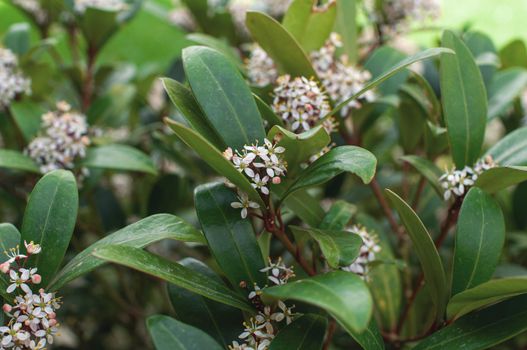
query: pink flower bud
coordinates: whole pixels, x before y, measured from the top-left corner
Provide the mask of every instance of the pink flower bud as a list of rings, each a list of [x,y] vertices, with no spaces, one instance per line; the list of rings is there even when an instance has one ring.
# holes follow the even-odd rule
[[[50,320],[54,320],[56,317],[56,313],[54,312],[52,312],[48,314],[48,316]]]
[[[8,304],[4,304],[2,309],[4,309],[2,310],[6,313],[10,313],[12,309],[12,306]]]
[[[9,262],[7,261],[1,264],[0,265],[0,271],[3,273],[8,273],[10,269],[10,265],[11,266]]]
[[[272,183],[276,185],[280,184],[281,182],[281,178],[277,176],[272,178]]]
[[[58,323],[56,319],[50,319],[49,322],[50,327],[54,327]]]
[[[40,284],[42,279],[41,275],[37,274],[33,274],[35,275],[32,275],[31,279],[32,283],[36,284]]]

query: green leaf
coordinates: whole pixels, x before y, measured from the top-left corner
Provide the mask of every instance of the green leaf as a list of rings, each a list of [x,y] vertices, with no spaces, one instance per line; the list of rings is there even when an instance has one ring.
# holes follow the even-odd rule
[[[39,273],[42,277],[43,284],[48,282],[59,268],[69,244],[75,226],[79,202],[77,185],[73,173],[63,170],[57,170],[44,175],[36,185],[30,195],[27,207],[24,215],[20,238],[28,242],[33,241],[42,247],[42,252],[29,258],[28,266],[33,266],[38,268]]]
[[[488,150],[486,154],[492,156],[496,163],[501,166],[527,166],[527,127],[523,127],[514,131],[507,135],[496,144]]]
[[[238,69],[243,72],[245,68],[239,54],[230,46],[227,43],[212,36],[200,33],[191,33],[186,36],[187,39],[196,43],[200,45],[207,46],[221,53],[225,56],[230,59],[233,64],[235,64]]]
[[[413,348],[415,350],[423,350],[442,349],[446,350],[455,349],[478,350],[488,349],[527,330],[527,296],[523,295],[489,307],[481,311],[466,315],[453,323],[430,336]]]
[[[381,333],[374,319],[372,319],[369,324],[365,331],[361,332],[357,332],[349,330],[348,331],[353,338],[363,349],[370,350],[385,350],[385,345]],[[337,319],[338,322],[342,325],[343,323]]]
[[[15,54],[20,56],[28,52],[30,45],[30,27],[29,23],[16,23],[11,25],[8,30],[4,37],[4,41],[5,47],[12,51]]]
[[[442,40],[443,46],[454,50],[457,55],[445,55],[441,57],[440,78],[444,116],[446,122],[453,160],[458,168],[462,168],[466,165],[472,165],[480,157],[485,132],[487,117],[487,98],[485,88],[481,74],[470,51],[457,35],[450,31],[445,31]]]
[[[85,157],[82,162],[83,165],[89,168],[95,168],[119,171],[131,171],[142,172],[154,175],[156,175],[157,171],[150,157],[144,153],[130,146],[119,144],[111,144],[102,146],[89,148]]]
[[[427,159],[412,155],[401,157],[402,160],[409,163],[413,167],[425,178],[436,192],[442,199],[444,190],[440,186],[438,179],[441,177],[442,173],[436,165]]]
[[[238,171],[230,161],[225,158],[221,152],[202,136],[193,130],[188,128],[182,124],[166,118],[165,121],[169,127],[173,130],[180,139],[191,148],[211,167],[220,175],[225,177],[242,191],[248,194],[249,197],[254,201],[259,203],[261,207],[265,206],[259,194],[252,186],[248,179],[243,174]]]
[[[156,315],[148,318],[147,323],[147,327],[150,334],[156,350],[199,350],[203,349],[212,350],[221,350],[222,348],[216,341],[203,331],[167,316]]]
[[[269,347],[269,350],[290,350],[294,349],[301,350],[320,350],[323,344],[327,323],[327,318],[312,314],[307,314],[294,321],[294,322],[282,329],[272,341]]]
[[[80,19],[80,27],[89,45],[95,48],[101,48],[116,30],[118,26],[118,21],[117,19],[118,11],[109,11],[94,7],[87,7],[86,10]]]
[[[353,146],[341,146],[332,149],[317,160],[301,173],[298,178],[288,189],[282,197],[282,200],[292,193],[300,189],[320,185],[330,180],[334,177],[344,172],[349,172],[356,175],[366,184],[372,180],[375,174],[377,161],[374,155],[368,151],[362,148]]]
[[[389,46],[382,46],[377,49],[369,56],[364,64],[365,69],[369,71],[374,79],[380,76],[401,61],[407,57],[405,54]],[[397,92],[404,82],[408,79],[409,73],[408,71],[402,71],[378,85],[378,89],[384,96],[397,93]]]
[[[309,52],[317,50],[322,47],[332,31],[334,27],[337,14],[336,2],[331,2],[325,5],[318,6],[317,1],[311,0],[294,0],[287,11],[282,23],[283,27],[294,37],[305,51]]]
[[[25,155],[19,152],[14,150],[0,149],[0,168],[4,168],[16,170],[26,171],[34,173],[40,174],[40,170],[36,164],[32,159]]]
[[[413,243],[413,247],[419,259],[424,275],[425,282],[427,283],[436,309],[435,311],[437,319],[442,317],[445,309],[448,296],[447,283],[445,273],[441,259],[432,239],[421,220],[408,204],[403,201],[399,196],[390,190],[385,190],[388,198],[399,214],[400,219],[404,226]]]
[[[285,206],[292,211],[302,220],[311,227],[318,227],[322,221],[325,213],[320,204],[320,201],[304,190],[300,190],[288,196],[284,201]],[[284,192],[277,193],[277,186],[275,186],[272,191],[279,196]]]
[[[49,289],[55,290],[59,289],[71,281],[87,273],[104,264],[106,262],[92,255],[93,251],[101,247],[112,245],[124,245],[136,248],[143,248],[155,242],[165,239],[171,239],[186,242],[206,243],[202,234],[192,226],[181,219],[175,216],[167,214],[157,214],[141,220],[113,233],[108,235],[91,245],[73,258],[54,278],[49,285]]]
[[[8,256],[5,254],[11,249],[15,248],[21,244],[21,235],[18,230],[14,225],[7,223],[2,223],[0,226],[0,263],[3,263],[8,260]]]
[[[324,147],[328,145],[331,140],[331,138],[322,126],[318,126],[300,134],[296,134],[286,129],[276,125],[268,133],[267,138],[270,140],[279,139],[278,145],[283,146],[286,150],[283,154],[287,164],[288,176],[293,179],[300,169],[301,164],[308,162],[310,157],[320,152]]]
[[[493,280],[483,283],[476,287],[464,291],[454,296],[450,301],[447,308],[447,316],[449,319],[458,318],[473,311],[496,303],[515,296],[527,293],[527,278],[523,277],[513,277]]]
[[[520,67],[527,68],[527,48],[523,40],[517,39],[512,41],[500,50],[500,59],[503,69],[507,69],[513,67]]]
[[[225,144],[235,149],[240,150],[246,145],[252,144],[257,141],[262,142],[265,136],[262,120],[251,92],[237,68],[223,54],[206,47],[194,46],[183,49],[183,63],[186,75],[196,100],[201,107],[208,121]]]
[[[452,296],[474,287],[489,280],[494,273],[502,252],[505,239],[505,226],[503,214],[499,205],[491,196],[477,187],[472,187],[464,199],[460,212],[457,227],[452,279]]]
[[[167,78],[163,78],[162,80],[165,90],[173,103],[189,124],[195,130],[216,147],[220,149],[226,149],[227,147],[207,121],[191,91],[177,81]]]
[[[255,283],[260,286],[265,285],[265,274],[259,271],[266,266],[256,239],[254,230],[249,219],[241,219],[240,209],[231,208],[231,203],[238,200],[233,190],[227,188],[224,184],[214,183],[199,186],[195,191],[195,204],[197,215],[211,251],[216,261],[233,286],[238,288],[246,294],[249,290],[238,287],[243,280],[250,287]]]
[[[283,120],[277,116],[270,106],[265,103],[258,95],[254,94],[253,95],[255,100],[258,108],[263,119],[268,122],[268,127],[280,126],[283,127],[284,125]]]
[[[189,325],[200,329],[210,335],[226,349],[238,335],[240,326],[243,322],[242,313],[238,309],[205,298],[173,284],[168,284],[168,293],[173,307],[176,313],[177,319]],[[187,258],[179,262],[184,266],[192,270],[202,274],[219,283],[223,284],[222,279],[207,266],[199,261],[191,258]]]
[[[495,46],[490,37],[483,33],[475,31],[471,31],[463,34],[463,39],[467,47],[475,58],[481,72],[486,87],[488,86],[494,75],[499,65],[499,59],[497,56],[497,51]],[[480,64],[481,60],[492,62],[491,64]]]
[[[337,268],[351,265],[358,256],[363,242],[360,236],[347,231],[329,230],[324,230],[312,228],[308,228],[308,229],[296,226],[289,226],[295,235],[309,235],[319,244],[320,248],[330,267]]]
[[[341,200],[337,200],[332,206],[324,218],[320,225],[320,229],[343,230],[348,224],[355,213],[357,209],[355,206],[347,202]]]
[[[387,71],[381,74],[364,86],[364,88],[349,98],[337,105],[327,117],[335,115],[343,108],[348,105],[350,101],[354,100],[361,96],[366,92],[376,87],[388,79],[392,77],[414,63],[435,57],[445,54],[453,54],[452,50],[445,48],[433,48],[418,53],[402,60]]]
[[[41,117],[46,111],[42,106],[36,103],[26,100],[13,102],[10,106],[10,110],[13,117],[24,138],[25,141],[29,143],[32,139],[36,137],[40,129],[41,125]]]
[[[501,115],[506,112],[509,107],[513,104],[514,100],[520,96],[527,86],[527,70],[523,68],[510,68],[496,73],[489,87],[488,95],[489,101],[488,119],[492,119]]]
[[[107,245],[96,249],[93,253],[98,258],[128,267],[161,279],[178,286],[205,297],[249,312],[253,312],[252,307],[248,305],[245,298],[229,289],[223,284],[212,280],[207,276],[190,269],[182,265],[165,259],[161,257],[147,252],[141,249],[122,245]]]
[[[509,166],[507,167],[498,167],[492,168],[482,173],[478,178],[475,184],[475,186],[480,188],[489,193],[494,193],[506,188],[516,185],[527,180],[527,167],[521,167]]]
[[[337,31],[341,36],[343,44],[343,50],[351,63],[356,63],[358,56],[358,37],[357,14],[357,0],[337,0],[337,12],[336,27]]]
[[[427,121],[427,111],[423,110],[420,105],[420,100],[411,95],[403,88],[400,93],[400,103],[398,107],[394,112],[397,117],[399,132],[399,141],[405,153],[409,154],[414,153],[423,138]]]
[[[263,13],[248,11],[246,19],[246,25],[251,34],[253,39],[262,47],[278,66],[281,73],[286,73],[296,77],[303,76],[308,78],[317,76],[307,55],[296,40],[281,24],[271,17]]]
[[[342,271],[335,271],[321,275],[288,283],[284,285],[267,288],[263,290],[264,295],[281,299],[291,299],[303,302],[317,306],[330,313],[347,331],[360,332],[366,330],[370,321],[372,310],[372,299],[368,288],[363,280],[358,276],[354,274]]]

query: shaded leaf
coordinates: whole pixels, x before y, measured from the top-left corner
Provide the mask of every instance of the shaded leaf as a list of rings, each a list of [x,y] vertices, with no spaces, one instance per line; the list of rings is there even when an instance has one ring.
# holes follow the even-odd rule
[[[270,106],[265,103],[258,95],[254,94],[253,95],[255,100],[258,108],[263,119],[268,122],[268,127],[272,127],[277,126],[283,127],[284,125],[282,119],[277,116]]]
[[[401,157],[402,160],[409,163],[413,167],[425,178],[440,197],[442,198],[444,192],[440,185],[438,181],[442,174],[442,173],[436,165],[430,161],[424,158],[417,156],[411,155]]]
[[[334,203],[328,212],[325,216],[320,226],[321,229],[342,230],[346,227],[357,210],[355,206],[345,201],[339,200]]]
[[[474,185],[490,193],[494,193],[501,190],[518,184],[527,180],[527,167],[518,167],[511,166],[507,167],[497,167],[487,170],[480,175]]]
[[[8,223],[2,223],[0,226],[0,263],[3,263],[8,260],[8,256],[5,253],[9,252],[9,250],[15,248],[21,244],[21,235],[17,228],[13,225]]]
[[[301,317],[280,331],[272,341],[269,350],[291,350],[295,349],[300,350],[320,350],[323,344],[327,323],[327,318],[312,314],[308,314]]]
[[[488,95],[489,101],[488,119],[492,119],[501,115],[513,104],[514,100],[520,96],[527,86],[527,70],[522,68],[512,68],[496,73],[489,87]]]
[[[357,4],[357,0],[337,0],[337,12],[336,27],[337,31],[341,36],[343,44],[343,50],[351,63],[356,63],[358,56],[358,47]]]
[[[501,166],[527,166],[527,127],[522,127],[512,132],[504,137],[496,144],[488,150],[486,154],[492,156],[494,161]]]
[[[4,168],[16,170],[26,171],[34,173],[40,174],[40,170],[34,161],[29,157],[17,151],[13,150],[4,149],[0,149],[0,168]]]
[[[90,168],[98,168],[119,171],[136,171],[156,175],[157,171],[150,157],[144,153],[130,146],[118,144],[111,144],[102,146],[88,148],[86,156],[82,162],[83,165]]]

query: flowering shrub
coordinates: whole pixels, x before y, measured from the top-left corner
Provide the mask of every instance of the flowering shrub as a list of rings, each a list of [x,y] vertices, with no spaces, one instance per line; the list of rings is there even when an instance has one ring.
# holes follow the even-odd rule
[[[525,347],[527,292],[525,254],[527,155],[526,101],[527,81],[527,47],[517,39],[498,51],[489,36],[468,28],[456,31],[428,26],[441,14],[439,1],[345,0],[314,1],[182,0],[175,2],[120,0],[31,1],[11,0],[9,6],[27,17],[27,23],[13,24],[4,35],[0,55],[0,217],[0,245],[7,255],[0,257],[0,295],[3,300],[0,349],[205,349],[209,350],[468,349],[519,349]],[[438,46],[418,51],[405,34],[423,29],[432,30]]]

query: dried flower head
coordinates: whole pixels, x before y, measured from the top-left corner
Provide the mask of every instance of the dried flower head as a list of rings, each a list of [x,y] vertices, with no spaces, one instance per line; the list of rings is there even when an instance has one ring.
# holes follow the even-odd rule
[[[288,128],[294,132],[303,132],[309,130],[319,123],[330,111],[330,106],[326,96],[315,80],[303,77],[299,77],[292,79],[289,75],[285,75],[278,78],[277,83],[278,86],[274,89],[274,98],[272,106],[273,111],[284,121]]]
[[[249,57],[246,61],[246,64],[249,80],[252,84],[259,87],[263,87],[274,83],[278,77],[278,71],[276,66],[274,62],[262,48],[259,45],[255,44],[252,47]]]
[[[350,233],[359,235],[363,241],[358,258],[350,265],[346,267],[342,268],[342,270],[352,272],[360,275],[363,279],[367,279],[367,275],[369,270],[369,264],[376,260],[376,254],[380,252],[382,248],[378,244],[378,240],[376,235],[370,232],[365,228],[358,225],[354,225],[347,229]]]
[[[14,53],[8,49],[0,48],[0,110],[9,106],[15,98],[22,94],[30,94],[31,81],[22,74],[18,66],[18,60]]]

